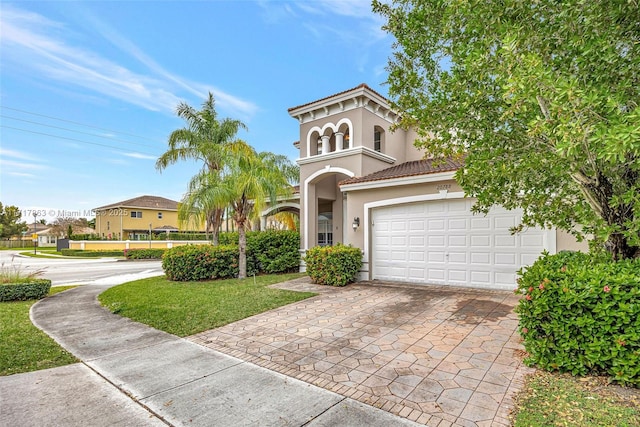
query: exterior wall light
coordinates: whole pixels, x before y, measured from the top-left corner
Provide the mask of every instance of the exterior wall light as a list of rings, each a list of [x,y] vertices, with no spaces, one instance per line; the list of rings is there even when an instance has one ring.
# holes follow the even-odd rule
[[[360,220],[359,217],[355,217],[352,224],[353,230],[355,231],[359,228],[360,224]]]

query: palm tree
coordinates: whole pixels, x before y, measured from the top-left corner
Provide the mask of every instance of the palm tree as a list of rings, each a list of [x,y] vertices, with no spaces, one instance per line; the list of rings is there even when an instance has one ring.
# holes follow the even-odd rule
[[[240,129],[247,129],[246,125],[240,121],[226,118],[221,121],[218,120],[213,93],[209,92],[208,97],[203,103],[201,110],[197,110],[182,101],[176,108],[176,114],[187,122],[187,127],[175,130],[170,135],[168,141],[168,150],[156,160],[156,169],[160,172],[170,165],[182,160],[194,160],[203,162],[201,173],[206,173],[214,175],[219,174],[224,163],[224,159],[228,154],[227,145],[232,143]],[[217,245],[219,231],[222,219],[223,207],[214,207],[205,203],[194,203],[189,211],[181,210],[180,218],[183,223],[191,221],[199,225],[204,221],[207,234],[211,231],[213,243]]]
[[[245,278],[247,270],[246,259],[246,232],[251,220],[256,218],[268,202],[275,203],[278,197],[290,194],[292,190],[291,182],[298,178],[298,168],[284,156],[267,152],[257,153],[250,145],[239,141],[234,146],[234,150],[229,150],[230,154],[221,174],[198,174],[190,183],[188,195],[183,202],[187,206],[194,202],[203,203],[209,206],[231,206],[233,213],[233,219],[237,226],[239,237],[239,278]]]

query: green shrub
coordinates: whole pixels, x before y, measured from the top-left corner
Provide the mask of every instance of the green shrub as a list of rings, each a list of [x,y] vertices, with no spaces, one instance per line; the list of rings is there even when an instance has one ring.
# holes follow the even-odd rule
[[[27,281],[16,283],[6,283],[0,284],[0,302],[9,301],[18,301],[36,299],[40,299],[44,297],[48,294],[51,287],[51,280],[31,278]]]
[[[120,257],[124,255],[124,250],[92,250],[70,249],[61,249],[61,254],[65,256],[82,257],[113,257],[115,256]]]
[[[523,296],[515,310],[520,316],[520,333],[529,356],[525,362],[546,370],[566,372],[576,375],[595,374],[608,374],[620,383],[640,385],[640,259],[613,262],[607,255],[593,255],[574,252],[562,252],[555,255],[545,254],[531,266],[520,273],[517,291]]]
[[[237,277],[238,273],[238,257],[239,251],[237,246],[185,245],[167,250],[162,259],[162,266],[168,279],[175,281],[195,281]]]
[[[239,236],[238,232],[220,232],[218,237],[220,245],[238,245],[239,241]],[[252,235],[256,232],[247,232],[247,240],[250,240]]]
[[[362,265],[362,251],[358,248],[339,244],[335,246],[318,246],[308,249],[304,258],[307,268],[307,272],[314,283],[325,285],[342,286],[355,281],[358,273]]]
[[[143,259],[151,259],[158,260],[162,259],[163,255],[167,250],[163,248],[153,248],[149,249],[124,249],[124,255],[126,259],[136,260]]]
[[[85,240],[89,240],[93,241],[98,240],[106,240],[102,238],[101,238],[99,234],[93,233],[89,234],[73,234],[69,236],[68,237],[69,240],[78,241]]]
[[[247,243],[248,254],[257,261],[259,271],[270,274],[298,271],[300,266],[300,236],[298,232],[294,231],[283,231],[270,230],[259,232],[253,232],[248,236]]]

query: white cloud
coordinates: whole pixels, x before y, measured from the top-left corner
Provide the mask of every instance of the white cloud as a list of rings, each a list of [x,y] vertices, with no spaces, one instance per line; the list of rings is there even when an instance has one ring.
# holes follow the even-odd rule
[[[0,157],[0,164],[4,170],[6,167],[7,169],[30,170],[40,170],[48,168],[45,165],[37,163],[32,163],[10,160],[5,159]],[[14,172],[13,170],[9,172]]]
[[[107,26],[94,18],[95,27],[103,37],[147,67],[151,73],[140,74],[84,48],[68,44],[59,31],[63,24],[52,21],[40,15],[9,6],[3,6],[0,22],[2,29],[1,44],[4,58],[9,59],[21,67],[36,70],[40,77],[47,79],[53,79],[66,84],[80,87],[154,111],[172,112],[182,98],[175,93],[183,90],[202,99],[206,96],[205,85],[190,82],[175,75],[166,70],[129,41]],[[257,111],[257,106],[249,101],[243,100],[216,88],[215,93],[220,102],[220,107],[250,115]]]
[[[10,175],[20,177],[31,178],[35,178],[36,176],[36,175],[28,173],[18,172],[9,172],[8,175]]]
[[[7,149],[3,148],[0,148],[0,158],[5,157],[10,157],[16,159],[32,161],[37,161],[37,159],[31,155],[31,154],[20,151]]]
[[[156,160],[157,156],[148,155],[140,153],[134,152],[129,152],[125,153],[120,153],[125,156],[138,159],[152,160]]]

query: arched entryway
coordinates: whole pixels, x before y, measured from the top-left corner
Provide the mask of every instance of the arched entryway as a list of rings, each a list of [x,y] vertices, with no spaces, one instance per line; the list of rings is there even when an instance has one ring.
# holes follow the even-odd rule
[[[346,195],[338,188],[338,183],[343,180],[354,176],[354,173],[346,169],[337,167],[326,167],[325,169],[318,171],[305,180],[303,192],[304,204],[303,208],[301,249],[305,250],[318,245],[332,245],[344,242]]]

